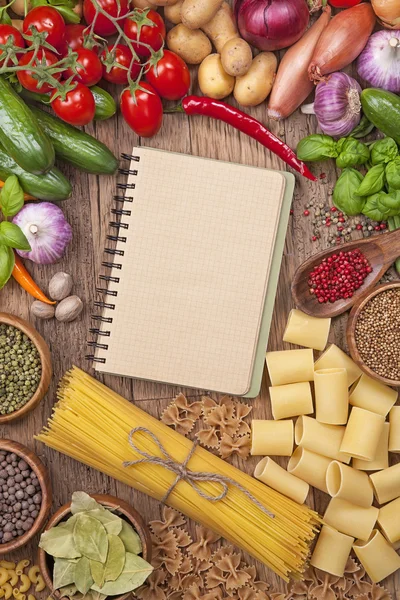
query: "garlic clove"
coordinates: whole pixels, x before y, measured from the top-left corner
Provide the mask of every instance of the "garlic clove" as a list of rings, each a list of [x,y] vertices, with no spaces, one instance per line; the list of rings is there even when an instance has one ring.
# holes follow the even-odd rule
[[[76,319],[83,310],[83,304],[81,300],[78,296],[73,295],[66,298],[61,301],[57,306],[55,312],[55,316],[58,321],[63,322],[70,322]]]
[[[59,272],[54,275],[50,281],[49,286],[49,294],[51,298],[55,300],[60,301],[69,296],[71,292],[73,284],[72,276],[64,272]]]
[[[44,319],[45,320],[53,318],[55,315],[55,307],[51,305],[45,303],[38,300],[35,300],[30,307],[30,311],[32,315],[40,319]]]

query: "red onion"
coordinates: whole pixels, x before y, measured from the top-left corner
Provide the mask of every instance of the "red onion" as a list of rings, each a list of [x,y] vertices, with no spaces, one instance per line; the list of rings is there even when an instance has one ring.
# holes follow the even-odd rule
[[[302,113],[315,113],[320,127],[325,134],[335,137],[345,137],[359,124],[361,116],[361,104],[360,100],[361,88],[357,81],[344,73],[340,72],[331,75],[327,81],[323,81],[316,86],[315,100],[313,105],[303,106]]]
[[[291,46],[301,38],[306,29],[309,22],[309,11],[305,0],[235,0],[235,12],[241,36],[250,44],[263,51],[274,51]]]
[[[400,93],[400,30],[383,30],[375,33],[370,37],[365,48],[359,57],[357,67],[359,75],[369,83],[371,87],[381,88],[396,93]]]

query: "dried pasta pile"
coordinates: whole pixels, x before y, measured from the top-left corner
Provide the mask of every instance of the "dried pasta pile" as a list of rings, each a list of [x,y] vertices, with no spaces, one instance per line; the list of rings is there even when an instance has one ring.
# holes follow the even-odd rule
[[[176,475],[161,466],[147,463],[125,468],[122,463],[142,458],[129,444],[129,432],[136,427],[145,427],[156,436],[170,455],[178,462],[183,463],[192,448],[192,442],[115,393],[79,369],[74,367],[62,380],[58,395],[59,399],[48,425],[37,438],[48,446],[99,470],[157,499],[161,500],[175,479]],[[252,555],[268,566],[285,579],[302,577],[310,545],[316,534],[320,520],[317,514],[305,506],[299,505],[201,448],[197,447],[188,465],[191,471],[216,473],[232,479],[244,487],[266,508],[274,514],[275,518],[268,517],[252,500],[234,486],[230,485],[228,493],[222,500],[213,503],[197,494],[190,484],[181,480],[170,494],[167,502],[172,507],[213,530]],[[141,450],[153,456],[161,456],[160,449],[147,433],[140,432],[135,437],[135,442]],[[220,494],[221,490],[219,483],[207,481],[197,483],[204,493],[214,496]]]

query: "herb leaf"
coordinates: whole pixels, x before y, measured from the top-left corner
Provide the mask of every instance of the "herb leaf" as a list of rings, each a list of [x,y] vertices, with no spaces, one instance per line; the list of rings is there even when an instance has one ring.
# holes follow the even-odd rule
[[[107,557],[108,545],[107,533],[105,527],[96,519],[86,514],[82,514],[77,517],[74,529],[74,541],[76,546],[83,556],[104,563]]]
[[[31,249],[30,245],[26,237],[19,226],[11,222],[5,221],[0,223],[0,243],[10,247],[22,250],[30,251]]]
[[[338,179],[333,192],[333,202],[335,206],[348,215],[352,216],[359,214],[362,210],[365,203],[365,198],[360,196],[356,193],[359,188],[363,178],[362,174],[356,170],[351,168],[346,168]]]
[[[74,583],[76,563],[72,560],[61,558],[56,558],[55,560],[53,574],[53,584],[55,590],[60,588]]]
[[[84,556],[76,563],[75,572],[75,584],[79,592],[81,592],[84,596],[89,590],[94,582],[91,573],[90,567],[90,563],[89,559]]]
[[[153,567],[143,559],[135,554],[127,553],[124,568],[120,576],[114,581],[106,582],[102,588],[99,588],[96,584],[92,586],[93,590],[98,591],[106,595],[119,595],[135,589],[144,583],[146,579],[151,573],[153,571]]]
[[[4,217],[11,217],[16,215],[20,211],[24,204],[24,194],[17,177],[18,176],[12,175],[6,179],[0,195],[0,203]]]
[[[341,138],[337,143],[338,150],[340,153],[336,160],[337,167],[342,168],[351,167],[364,164],[369,160],[370,152],[368,147],[364,144],[353,138]]]
[[[386,166],[386,177],[389,187],[393,189],[400,190],[400,156],[394,159],[394,160],[389,162]]]
[[[95,518],[103,524],[108,534],[118,535],[121,531],[122,527],[122,519],[115,514],[106,509],[102,507],[87,511],[86,514]]]
[[[42,533],[39,544],[39,547],[52,556],[61,558],[70,559],[78,558],[82,556],[81,552],[77,548],[74,542],[73,532],[75,520],[68,519],[68,521],[50,529]]]
[[[381,211],[378,205],[378,200],[382,193],[382,192],[375,194],[368,197],[362,211],[362,213],[368,217],[373,220],[380,221],[386,219],[388,215]]]
[[[125,565],[126,555],[124,544],[120,538],[116,535],[108,535],[109,547],[107,558],[105,565],[105,572],[104,577],[105,581],[115,581],[121,574]]]
[[[360,196],[368,196],[380,192],[384,187],[386,179],[385,176],[385,164],[378,164],[373,167],[368,171],[356,192]]]
[[[138,534],[129,523],[122,519],[122,529],[119,536],[123,542],[126,551],[135,554],[140,554],[142,551],[142,544],[140,538]]]
[[[302,139],[299,143],[296,150],[297,155],[300,160],[312,162],[317,161],[322,161],[331,158],[335,158],[339,155],[336,146],[336,142],[329,136],[321,134],[313,134]]]
[[[382,139],[375,142],[371,147],[371,161],[373,165],[384,163],[384,164],[388,163],[396,158],[398,154],[398,148],[395,140],[389,137],[387,137]]]
[[[100,509],[103,510],[103,507],[87,494],[81,491],[73,493],[72,497],[71,508],[71,513],[74,515],[80,512],[84,512],[96,509]]]
[[[90,562],[91,574],[95,584],[100,589],[104,586],[105,580],[105,565],[102,563],[98,561],[91,560]]]
[[[15,258],[13,250],[8,246],[3,245],[5,244],[0,244],[0,289],[3,288],[8,281],[11,276],[14,266],[15,262]]]

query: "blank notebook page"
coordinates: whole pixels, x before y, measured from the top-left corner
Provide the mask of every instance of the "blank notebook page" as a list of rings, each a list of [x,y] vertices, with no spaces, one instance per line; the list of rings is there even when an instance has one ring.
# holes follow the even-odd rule
[[[96,363],[96,370],[109,373],[238,395],[244,395],[250,388],[273,248],[285,185],[285,178],[278,172],[146,148],[135,148],[132,154],[140,158],[130,166],[138,175],[129,175],[128,184],[135,184],[135,189],[126,192],[134,201],[123,205],[131,214],[120,218],[129,228],[120,230],[120,236],[126,236],[126,242],[118,242],[117,249],[123,251],[123,256],[115,256],[113,261],[122,267],[112,273],[121,279],[117,284],[110,283],[109,289],[118,291],[116,297],[107,296],[107,303],[115,304],[115,309],[105,309],[103,315],[113,321],[102,329],[110,329],[110,336],[99,340],[109,348],[96,350],[96,358],[105,358],[105,364]]]

